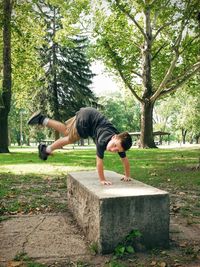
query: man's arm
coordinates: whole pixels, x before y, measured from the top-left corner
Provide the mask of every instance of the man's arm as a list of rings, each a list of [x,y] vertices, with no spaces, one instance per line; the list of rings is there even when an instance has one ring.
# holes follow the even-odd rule
[[[124,167],[125,177],[124,177],[120,180],[129,181],[131,180],[130,175],[130,165],[129,161],[127,157],[123,157],[125,158],[121,158],[122,162]]]
[[[96,157],[96,165],[98,173],[99,179],[100,179],[100,183],[104,185],[111,185],[112,183],[108,181],[106,181],[104,174],[104,172],[103,159],[102,159],[97,156]]]

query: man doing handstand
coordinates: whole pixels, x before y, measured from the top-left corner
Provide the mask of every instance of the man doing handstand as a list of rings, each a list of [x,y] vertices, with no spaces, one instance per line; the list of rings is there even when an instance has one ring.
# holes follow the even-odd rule
[[[34,113],[27,123],[30,125],[41,125],[49,127],[47,128],[52,128],[65,136],[57,140],[52,144],[48,146],[42,143],[38,146],[39,152],[39,156],[42,160],[46,160],[50,154],[51,155],[54,150],[61,148],[66,145],[74,143],[81,138],[86,138],[91,137],[96,145],[96,164],[99,178],[101,184],[110,186],[111,182],[106,180],[104,173],[103,161],[104,155],[104,151],[117,152],[121,158],[124,167],[125,175],[122,180],[126,181],[130,181],[130,164],[125,152],[127,150],[132,146],[132,141],[131,137],[127,132],[119,133],[118,131],[107,118],[95,109],[90,107],[86,107],[80,109],[75,116],[71,118],[64,123],[51,119],[41,114],[41,112]]]

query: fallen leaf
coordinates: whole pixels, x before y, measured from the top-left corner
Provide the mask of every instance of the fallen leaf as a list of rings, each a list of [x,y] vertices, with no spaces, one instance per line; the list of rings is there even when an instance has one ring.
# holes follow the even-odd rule
[[[152,261],[150,264],[150,266],[154,266],[158,263],[156,261]]]
[[[18,267],[22,266],[23,263],[20,261],[10,261],[7,266],[8,267]]]
[[[13,194],[9,194],[5,197],[10,198],[15,198],[17,196]]]
[[[172,210],[174,212],[178,212],[180,210],[181,206],[175,205],[173,205]]]
[[[183,242],[179,244],[179,246],[184,248],[185,247],[187,246],[187,242]]]
[[[167,265],[167,263],[163,262],[161,262],[160,265],[160,267],[166,267]]]

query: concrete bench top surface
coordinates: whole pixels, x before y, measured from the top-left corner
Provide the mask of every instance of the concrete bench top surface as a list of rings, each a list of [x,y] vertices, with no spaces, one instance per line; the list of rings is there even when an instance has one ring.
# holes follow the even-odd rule
[[[129,181],[127,182],[121,181],[122,175],[112,171],[105,171],[105,176],[107,180],[112,182],[114,184],[110,185],[101,185],[99,181],[98,175],[96,171],[83,171],[79,172],[71,172],[70,171],[69,176],[74,179],[78,182],[89,191],[93,194],[94,194],[100,199],[110,198],[125,197],[143,196],[162,195],[166,195],[169,193],[151,186],[145,184],[136,180]]]

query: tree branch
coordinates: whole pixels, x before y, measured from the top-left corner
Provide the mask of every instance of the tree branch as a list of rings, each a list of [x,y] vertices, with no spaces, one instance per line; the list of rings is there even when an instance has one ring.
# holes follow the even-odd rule
[[[165,90],[160,93],[159,97],[161,97],[167,94],[171,93],[175,91],[180,87],[188,80],[193,76],[199,71],[200,71],[200,63],[197,64],[199,64],[198,68],[197,68],[186,76],[180,81],[175,85],[170,88],[169,88]]]
[[[135,91],[131,85],[126,79],[121,69],[117,68],[119,69],[117,69],[121,77],[125,84],[130,90],[137,100],[141,103],[143,103],[142,97],[141,99],[138,95],[137,95]]]
[[[159,28],[155,34],[152,39],[152,41],[156,39],[157,35],[166,27],[171,25],[172,23],[172,21],[169,22],[163,25]],[[189,15],[186,19],[185,21],[185,25],[186,25],[190,18],[194,9],[194,6],[192,10],[191,8]],[[176,19],[173,23],[173,24],[178,22],[179,21],[183,19],[181,18]],[[190,1],[188,1],[187,5],[191,4],[190,3]],[[185,27],[183,23],[182,24],[183,28]],[[187,11],[187,8],[186,9]]]
[[[125,14],[130,18],[140,31],[146,40],[147,40],[147,37],[143,29],[135,19],[133,15],[125,9],[125,5],[120,4],[120,0],[115,0],[117,7]]]
[[[159,28],[155,34],[152,39],[152,41],[154,41],[160,32],[165,28],[173,24],[172,23],[170,20],[170,22],[166,23]],[[173,23],[176,23],[181,20],[181,18],[177,18],[179,19],[176,19]]]
[[[157,0],[153,0],[150,4],[150,6],[153,6]]]
[[[173,46],[173,50],[175,51],[175,54],[167,71],[164,78],[163,79],[155,93],[151,96],[150,101],[155,101],[156,99],[160,94],[166,85],[166,84],[171,76],[174,69],[176,65],[179,55],[179,48],[182,38],[182,34],[185,27],[185,24],[183,20],[182,26]]]
[[[140,52],[141,50],[141,46],[135,42],[133,42],[135,46],[139,49]]]
[[[186,46],[181,50],[179,54],[182,54],[186,48],[192,44],[195,40],[195,39],[199,38],[199,34],[195,36],[187,45],[188,46]]]
[[[142,103],[143,103],[143,102],[142,98],[139,97],[131,85],[126,78],[121,68],[120,62],[118,61],[122,61],[121,60],[118,55],[117,55],[115,51],[113,51],[108,41],[106,41],[104,45],[106,49],[110,52],[111,56],[111,57],[113,61],[116,66],[117,71],[119,72],[120,76],[125,84],[130,90],[138,101]],[[138,73],[137,74],[138,76]]]
[[[152,41],[154,41],[160,32],[166,27],[171,25],[171,22],[167,23],[163,25],[159,28],[155,34],[152,39]]]
[[[174,70],[176,63],[178,59],[178,55],[177,52],[173,59],[169,68],[163,80],[160,85],[156,91],[152,96],[150,99],[150,101],[155,101],[158,96],[159,96],[163,89],[166,83],[171,75],[173,70]]]
[[[151,60],[153,61],[157,56],[162,49],[168,45],[166,42],[165,44],[164,44],[158,49],[154,55],[153,55]]]
[[[142,75],[141,74],[137,72],[132,70],[132,73],[136,75],[141,78],[142,78]]]
[[[191,65],[190,69],[186,70],[183,74],[179,76],[174,79],[168,81],[166,85],[167,87],[170,83],[171,84],[181,79],[182,78],[183,78],[189,74],[191,70],[197,67],[197,68],[200,67],[200,62],[195,63],[192,67]]]

